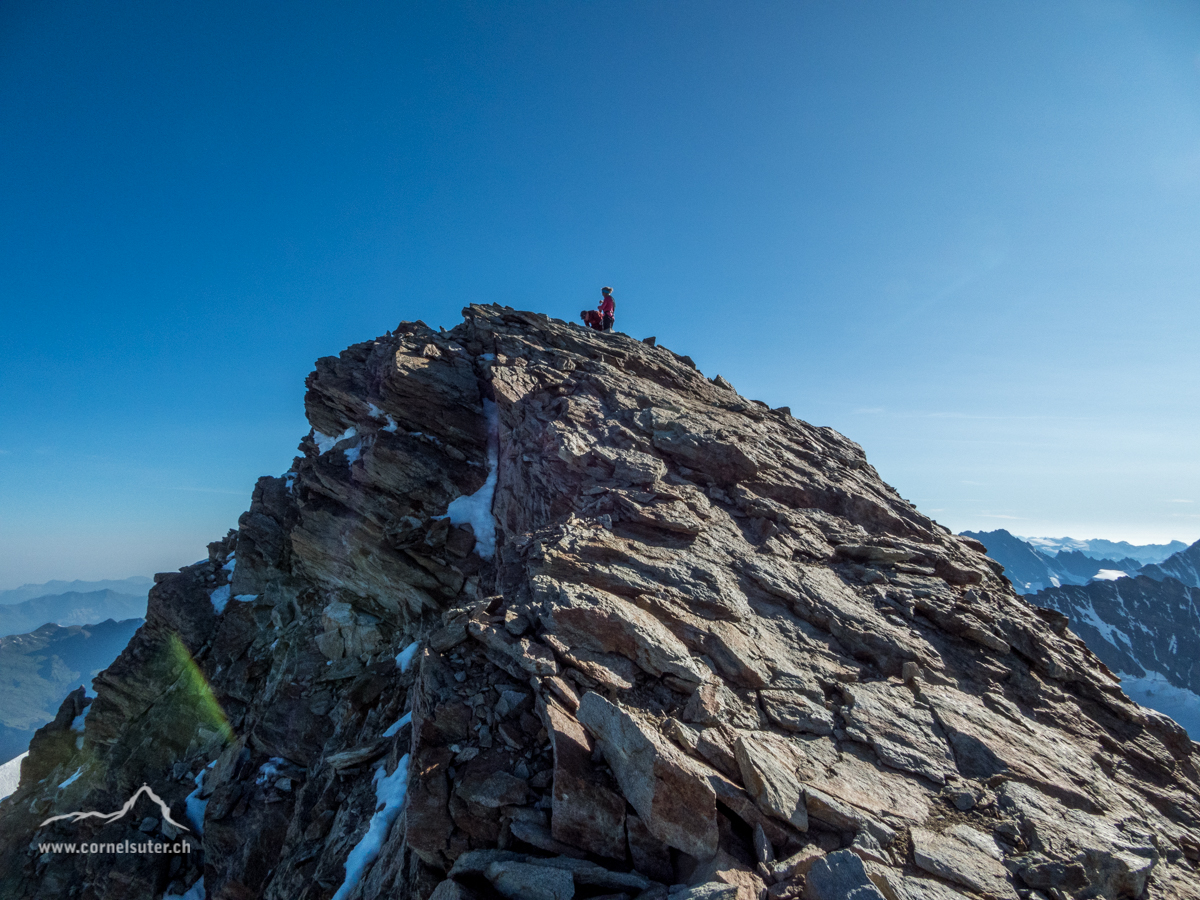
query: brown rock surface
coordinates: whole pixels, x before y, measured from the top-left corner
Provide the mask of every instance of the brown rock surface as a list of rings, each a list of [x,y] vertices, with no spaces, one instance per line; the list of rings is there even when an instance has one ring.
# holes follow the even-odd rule
[[[0,897],[141,900],[182,893],[204,876],[208,897],[329,900],[347,880],[347,861],[375,848],[348,900],[379,896],[447,900],[614,898],[664,900],[802,896],[999,897],[1034,890],[1070,897],[1200,898],[1200,806],[1194,745],[1171,723],[1136,706],[1074,635],[1017,596],[991,560],[898,497],[847,438],[749,400],[665,348],[506,308],[473,306],[450,332],[411,323],[317,363],[304,402],[313,430],[288,474],[260,480],[237,530],[211,545],[205,561],[157,578],[144,627],[101,677],[81,734],[75,727],[85,699],[74,694],[34,742],[19,790],[0,804]],[[38,842],[170,838],[161,810],[147,806],[115,821],[42,821],[78,810],[118,811],[143,783],[165,800],[191,852],[122,855],[39,853]]]

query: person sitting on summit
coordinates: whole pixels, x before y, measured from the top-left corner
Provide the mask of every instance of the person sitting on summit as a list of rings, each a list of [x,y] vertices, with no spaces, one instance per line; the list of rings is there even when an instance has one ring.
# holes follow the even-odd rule
[[[601,330],[606,331],[612,330],[615,319],[615,303],[612,296],[612,288],[605,285],[602,289],[602,300],[598,307],[602,317],[602,325]]]

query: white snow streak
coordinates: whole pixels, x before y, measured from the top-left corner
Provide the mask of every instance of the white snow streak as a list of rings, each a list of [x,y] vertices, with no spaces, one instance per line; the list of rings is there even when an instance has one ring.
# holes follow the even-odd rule
[[[369,405],[369,413],[373,418],[386,420],[387,424],[379,430],[393,433],[397,431],[398,426],[393,416],[384,412],[373,403]]]
[[[59,788],[66,788],[78,780],[82,772],[82,766],[76,770],[74,774],[58,785]]]
[[[185,798],[186,813],[189,820],[195,828],[198,834],[203,835],[203,828],[205,811],[209,801],[200,797],[206,772],[215,766],[215,760],[193,778],[197,788]]]
[[[400,651],[395,658],[396,662],[402,673],[407,671],[412,662],[418,648],[420,642],[413,642]]]
[[[1128,573],[1121,570],[1101,569],[1093,576],[1093,580],[1112,581],[1122,578],[1128,577]]]
[[[261,785],[267,782],[271,777],[279,774],[278,766],[284,764],[283,758],[277,757],[272,757],[260,767],[255,783]]]
[[[85,722],[88,715],[94,704],[89,704],[80,714],[73,718],[70,727],[73,730],[82,733],[85,729]]]
[[[473,494],[458,497],[448,505],[447,514],[452,524],[471,524],[476,538],[476,550],[483,559],[490,559],[494,556],[496,541],[496,521],[492,514],[492,507],[498,474],[499,424],[498,408],[493,401],[483,400],[488,430],[488,445],[487,452],[488,474],[483,486]]]
[[[313,433],[314,439],[318,447],[319,453],[322,455],[332,449],[342,441],[357,435],[357,427],[351,426],[338,436],[328,436],[314,429]]]
[[[403,716],[383,732],[383,737],[391,737],[395,735],[406,725],[411,725],[412,715],[411,711]]]
[[[231,585],[227,584],[213,590],[209,596],[215,611],[218,615],[222,614],[230,598]]]
[[[18,756],[0,765],[0,799],[3,799],[14,793],[19,785],[21,763],[28,754],[28,750]]]
[[[385,767],[381,765],[376,771],[373,780],[376,786],[377,808],[371,819],[367,832],[351,851],[345,863],[346,877],[342,885],[334,895],[333,900],[345,900],[354,890],[370,865],[377,857],[387,837],[391,826],[402,810],[406,794],[409,757],[407,753],[399,762],[392,776],[385,775]]]
[[[1087,606],[1079,608],[1079,620],[1091,625],[1099,631],[1102,637],[1116,648],[1122,649],[1113,635],[1123,640],[1128,648],[1132,649],[1131,641],[1125,633],[1101,619],[1090,601]]]

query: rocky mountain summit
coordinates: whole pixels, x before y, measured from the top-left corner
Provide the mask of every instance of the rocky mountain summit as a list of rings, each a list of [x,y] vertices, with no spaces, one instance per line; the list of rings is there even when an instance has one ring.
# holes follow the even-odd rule
[[[313,429],[285,477],[260,479],[237,531],[210,545],[207,561],[157,578],[145,624],[97,684],[95,701],[76,692],[33,741],[18,791],[0,805],[0,894],[7,898],[211,898],[479,900],[962,900],[966,898],[1200,898],[1200,808],[1195,746],[1172,720],[1135,705],[1060,615],[1019,598],[977,542],[951,534],[895,494],[848,439],[757,403],[665,348],[507,308],[472,306],[450,332],[411,323],[317,363],[304,403]],[[129,841],[160,833],[193,849],[173,854],[56,854],[45,841]],[[42,821],[78,810],[118,811],[144,783],[168,803],[183,833],[144,806],[120,820]]]

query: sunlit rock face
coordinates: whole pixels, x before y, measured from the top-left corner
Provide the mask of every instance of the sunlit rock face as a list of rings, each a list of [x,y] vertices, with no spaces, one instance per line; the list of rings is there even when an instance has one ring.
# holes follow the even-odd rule
[[[157,579],[146,624],[98,683],[96,700],[74,695],[34,742],[20,789],[0,806],[0,896],[148,899],[169,895],[300,900],[372,898],[550,900],[599,897],[662,900],[978,897],[1200,897],[1200,807],[1193,745],[1172,721],[1136,706],[1058,615],[1020,599],[975,541],[950,535],[886,486],[852,441],[750,400],[666,348],[505,308],[471,306],[447,333],[414,323],[318,362],[304,402],[313,430],[286,476],[261,479],[237,531],[210,545],[206,561]],[[38,848],[43,841],[137,841],[189,842],[190,852],[70,855]],[[116,812],[145,783],[164,799],[184,833],[148,804],[117,820],[39,822],[74,811]]]

